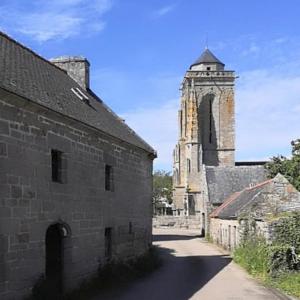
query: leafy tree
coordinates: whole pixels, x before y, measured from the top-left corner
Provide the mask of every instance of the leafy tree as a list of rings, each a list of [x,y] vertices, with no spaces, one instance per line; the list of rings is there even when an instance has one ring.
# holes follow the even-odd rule
[[[170,173],[163,170],[158,170],[154,172],[153,177],[153,202],[156,203],[162,198],[166,198],[171,205],[172,201],[172,177]]]
[[[291,142],[292,148],[292,154],[291,158],[288,158],[284,156],[280,155],[271,158],[271,161],[266,164],[266,168],[268,172],[269,177],[272,178],[278,173],[280,173],[286,177],[292,185],[293,184],[300,192],[300,139]]]

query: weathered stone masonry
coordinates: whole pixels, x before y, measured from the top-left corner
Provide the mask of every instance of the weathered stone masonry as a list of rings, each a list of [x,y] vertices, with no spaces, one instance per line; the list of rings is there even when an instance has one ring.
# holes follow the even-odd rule
[[[225,70],[225,65],[212,54],[209,49],[205,49],[199,59],[187,70],[182,83],[182,89],[181,106],[178,114],[179,134],[179,139],[174,151],[173,178],[173,197],[175,208],[174,213],[177,217],[179,224],[184,223],[184,219],[191,217],[198,220],[198,227],[203,235],[209,231],[209,214],[215,207],[220,205],[227,196],[252,184],[260,182],[265,177],[263,165],[255,163],[237,166],[235,162],[235,99],[234,95],[235,71]],[[216,189],[222,193],[214,193]]]
[[[17,299],[27,294],[40,276],[45,274],[46,256],[46,247],[45,242],[47,229],[54,224],[61,224],[63,233],[63,290],[75,287],[86,278],[107,262],[105,250],[105,228],[111,228],[112,236],[112,258],[117,260],[131,258],[145,252],[151,244],[152,186],[152,163],[154,154],[84,123],[0,88],[0,299]],[[51,150],[62,151],[62,183],[53,182],[51,176]],[[113,186],[111,191],[105,191],[105,164],[113,167]]]

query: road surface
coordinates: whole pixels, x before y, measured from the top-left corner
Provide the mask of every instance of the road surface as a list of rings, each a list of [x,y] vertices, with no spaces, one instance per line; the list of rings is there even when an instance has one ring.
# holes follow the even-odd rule
[[[158,246],[164,262],[162,267],[147,277],[135,282],[131,284],[125,289],[118,291],[118,289],[103,297],[97,299],[114,300],[188,300],[186,299],[201,300],[269,300],[288,299],[262,286],[248,276],[240,267],[233,263],[230,257],[223,253],[215,246],[196,236],[199,232],[187,230],[165,229],[155,229],[153,239],[154,245]]]

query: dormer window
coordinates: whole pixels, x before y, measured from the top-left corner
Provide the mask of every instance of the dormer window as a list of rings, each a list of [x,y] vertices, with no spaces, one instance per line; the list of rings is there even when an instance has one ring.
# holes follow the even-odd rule
[[[89,98],[78,88],[71,88],[71,91],[81,100],[88,104],[89,104]]]

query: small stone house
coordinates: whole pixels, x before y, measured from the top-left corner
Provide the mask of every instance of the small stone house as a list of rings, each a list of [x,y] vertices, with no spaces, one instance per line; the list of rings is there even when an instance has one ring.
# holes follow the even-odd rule
[[[262,235],[269,239],[272,225],[272,220],[282,214],[296,211],[300,211],[300,194],[288,181],[283,175],[279,174],[274,178],[267,180],[256,185],[247,188],[243,190],[232,194],[216,209],[210,214],[210,236],[215,243],[219,244],[228,249],[232,250],[239,245],[242,235],[245,218],[250,216],[255,222],[255,229],[257,233]]]
[[[42,275],[59,293],[78,286],[80,282],[96,272],[99,268],[112,259],[120,260],[132,258],[145,252],[152,243],[152,168],[155,151],[106,106],[103,101],[94,94],[89,85],[89,63],[84,57],[61,57],[50,62],[4,34],[0,32],[0,246],[0,299],[18,299],[30,293],[31,289]]]

